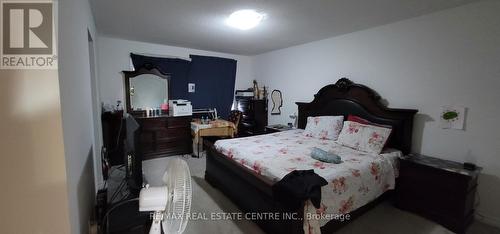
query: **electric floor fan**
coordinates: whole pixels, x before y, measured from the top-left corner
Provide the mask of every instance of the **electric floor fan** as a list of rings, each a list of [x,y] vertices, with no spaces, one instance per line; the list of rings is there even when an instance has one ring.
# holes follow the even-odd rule
[[[181,234],[185,229],[188,221],[191,204],[192,195],[191,180],[189,168],[186,162],[179,158],[174,158],[168,162],[167,169],[163,176],[163,180],[164,186],[156,187],[151,187],[147,186],[140,191],[139,200],[139,211],[153,211],[153,221],[149,234],[161,234],[161,228],[164,234]]]

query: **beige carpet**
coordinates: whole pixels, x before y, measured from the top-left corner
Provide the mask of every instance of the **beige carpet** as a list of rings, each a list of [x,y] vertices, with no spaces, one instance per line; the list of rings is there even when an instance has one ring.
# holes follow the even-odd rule
[[[264,233],[257,225],[250,221],[217,220],[217,221],[210,220],[210,213],[231,212],[239,212],[239,209],[226,197],[221,192],[210,185],[204,180],[205,162],[205,158],[192,158],[188,156],[183,158],[189,163],[192,176],[193,193],[192,212],[201,215],[197,217],[200,218],[203,213],[208,220],[192,220],[189,222],[185,232],[186,234],[209,233],[231,234],[236,233]],[[403,233],[414,234],[438,234],[453,233],[438,224],[411,213],[397,209],[387,202],[384,202],[366,213],[341,229],[335,233],[348,234],[360,234],[364,233],[379,234],[399,234]],[[164,171],[168,162],[169,158],[160,158],[158,159],[148,160],[143,162],[143,170],[145,177],[149,184],[154,185],[159,185]],[[469,229],[467,233],[488,234],[500,233],[500,229],[495,228],[479,222],[474,222]]]

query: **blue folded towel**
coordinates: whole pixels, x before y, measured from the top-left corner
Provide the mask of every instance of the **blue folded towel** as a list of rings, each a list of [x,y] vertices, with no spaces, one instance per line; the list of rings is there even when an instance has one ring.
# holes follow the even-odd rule
[[[314,159],[324,162],[337,164],[342,163],[341,157],[335,154],[331,153],[328,152],[314,146],[311,152],[311,157]]]

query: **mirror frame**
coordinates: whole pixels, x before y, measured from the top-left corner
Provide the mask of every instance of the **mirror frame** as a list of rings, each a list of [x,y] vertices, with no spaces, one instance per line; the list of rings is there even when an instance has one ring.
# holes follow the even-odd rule
[[[280,90],[279,90],[276,89],[271,92],[271,100],[273,104],[273,106],[271,110],[271,115],[281,115],[281,108],[283,105],[283,99],[282,94]],[[279,94],[279,99],[280,97],[279,103],[276,103],[277,99],[276,101],[273,97],[273,93],[275,93],[275,92]],[[275,111],[277,112],[274,112]]]
[[[126,105],[126,109],[127,113],[132,114],[139,114],[143,115],[145,114],[145,110],[132,110],[130,100],[130,79],[131,79],[140,75],[146,74],[150,74],[155,75],[163,79],[167,80],[168,86],[167,90],[168,94],[168,100],[172,99],[171,98],[171,83],[170,74],[161,72],[157,67],[151,64],[146,64],[133,71],[121,71],[124,75],[124,81]]]

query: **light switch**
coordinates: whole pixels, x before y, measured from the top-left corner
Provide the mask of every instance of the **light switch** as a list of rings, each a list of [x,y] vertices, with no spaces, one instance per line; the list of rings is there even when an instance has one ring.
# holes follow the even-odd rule
[[[188,92],[190,93],[194,93],[195,91],[195,84],[193,83],[188,83]]]

